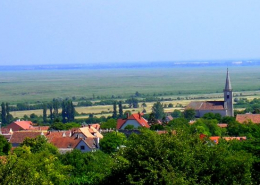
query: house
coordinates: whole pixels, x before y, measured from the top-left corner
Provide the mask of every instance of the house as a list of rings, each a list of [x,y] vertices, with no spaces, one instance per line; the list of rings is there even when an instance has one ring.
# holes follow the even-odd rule
[[[224,101],[193,101],[188,104],[185,109],[185,110],[190,109],[194,109],[195,111],[195,117],[203,117],[204,114],[209,113],[218,113],[222,116],[234,116],[233,101],[233,91],[231,85],[231,83],[228,70],[227,69],[226,82],[225,87],[223,91],[224,95]]]
[[[260,123],[260,114],[237,114],[236,118],[236,122],[237,121],[240,123],[248,123],[250,122],[258,124]]]
[[[45,135],[49,142],[53,144],[53,145],[57,147],[60,153],[65,153],[74,149],[78,149],[83,152],[86,152],[95,151],[99,149],[99,140],[103,138],[103,135],[98,132],[95,128],[90,125],[85,127],[74,129],[66,131],[48,131]]]
[[[53,138],[50,142],[51,143],[58,148],[59,152],[63,154],[64,153],[71,151],[74,149],[77,149],[81,151],[82,152],[89,152],[96,151],[99,147],[98,145],[93,138],[86,138],[86,139],[74,137],[64,136],[66,137],[57,137]]]
[[[94,126],[90,125],[76,129],[72,130],[72,135],[76,137],[85,138],[97,138],[102,139],[103,137],[103,136]]]
[[[142,117],[143,114],[141,113],[136,113],[134,114],[133,114],[129,116],[125,119],[118,119],[117,121],[117,125],[116,127],[119,131],[119,129],[123,129],[127,126],[129,125],[133,125],[135,127],[133,128],[143,127],[150,128],[150,127],[147,120]]]
[[[27,138],[35,138],[39,136],[43,136],[45,137],[43,132],[39,132],[23,131],[17,131],[13,133],[11,137],[9,142],[12,144],[12,147],[17,147]]]
[[[6,128],[8,129],[12,129],[12,131],[28,130],[33,127],[33,123],[30,121],[22,121],[18,120],[16,121],[15,121],[8,125],[7,126]]]

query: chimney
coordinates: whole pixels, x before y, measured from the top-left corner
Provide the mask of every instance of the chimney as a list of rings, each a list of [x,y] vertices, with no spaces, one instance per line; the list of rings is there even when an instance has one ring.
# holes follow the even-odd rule
[[[90,123],[89,125],[88,125],[90,129],[91,127]]]
[[[139,119],[141,119],[141,115],[139,111],[138,113],[139,117]]]
[[[13,134],[13,132],[12,128],[10,128],[9,133],[12,134]]]
[[[73,136],[72,135],[72,132],[70,130],[69,137]]]
[[[44,136],[43,130],[41,133],[41,136]]]
[[[127,111],[126,117],[127,115],[127,120],[129,117],[129,113]]]
[[[66,137],[66,133],[64,132],[63,131],[62,137]]]

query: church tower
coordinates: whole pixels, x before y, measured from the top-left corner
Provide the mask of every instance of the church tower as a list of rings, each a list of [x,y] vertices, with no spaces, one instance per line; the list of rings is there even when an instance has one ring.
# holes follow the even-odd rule
[[[225,107],[227,110],[227,116],[232,116],[232,117],[234,116],[233,101],[233,95],[230,79],[228,70],[227,68],[227,73],[226,80],[225,89],[223,90],[224,94],[224,101]]]

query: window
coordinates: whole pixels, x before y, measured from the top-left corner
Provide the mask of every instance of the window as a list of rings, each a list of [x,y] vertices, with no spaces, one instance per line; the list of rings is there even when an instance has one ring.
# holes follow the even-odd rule
[[[80,146],[81,151],[82,150],[85,150],[85,146]]]
[[[229,99],[229,95],[227,95],[227,99]]]

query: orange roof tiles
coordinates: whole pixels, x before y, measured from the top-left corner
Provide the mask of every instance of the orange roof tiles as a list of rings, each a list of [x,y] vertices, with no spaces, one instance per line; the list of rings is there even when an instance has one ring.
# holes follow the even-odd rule
[[[33,124],[31,121],[15,121],[14,123],[21,127],[21,128],[25,130],[31,128]]]
[[[253,121],[251,122],[259,124],[260,122],[260,114],[237,114],[236,118],[236,122],[237,121],[240,123],[248,123],[249,121]]]
[[[136,120],[140,125],[140,126],[148,128],[150,128],[150,126],[148,124],[147,120],[146,120],[141,116],[144,115],[140,113],[136,113],[131,115],[126,119],[118,119],[117,122],[117,127],[115,128],[120,129],[122,127],[127,120]]]

